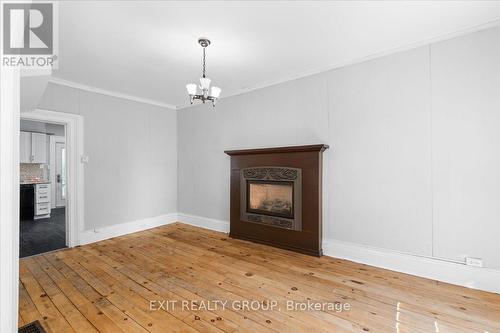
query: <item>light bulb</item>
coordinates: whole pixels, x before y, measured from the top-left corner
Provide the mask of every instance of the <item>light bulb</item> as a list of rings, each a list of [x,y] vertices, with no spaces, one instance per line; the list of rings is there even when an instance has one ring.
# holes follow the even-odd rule
[[[200,86],[202,90],[208,90],[210,85],[211,80],[208,78],[200,78]]]
[[[186,86],[187,91],[189,95],[195,95],[196,93],[197,88],[196,84],[192,83],[188,84]]]
[[[222,90],[218,87],[213,86],[211,89],[211,96],[215,98],[219,98],[221,91]]]

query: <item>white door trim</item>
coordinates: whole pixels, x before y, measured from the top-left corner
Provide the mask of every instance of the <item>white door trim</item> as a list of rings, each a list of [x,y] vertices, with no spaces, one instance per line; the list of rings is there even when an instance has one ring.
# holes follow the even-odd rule
[[[49,161],[50,169],[51,191],[51,207],[52,209],[56,208],[56,175],[55,170],[56,166],[55,153],[55,147],[56,143],[65,143],[65,136],[59,136],[51,135],[49,139]]]
[[[0,198],[0,332],[17,332],[18,317],[19,241],[19,154],[20,124],[19,120],[20,106],[20,78],[18,70],[8,70],[2,68],[0,78]]]
[[[21,119],[46,122],[65,125],[67,157],[67,190],[66,211],[67,243],[70,248],[79,245],[81,235],[84,229],[84,176],[83,163],[80,161],[83,154],[83,116],[67,113],[36,109],[37,110],[21,113]]]
[[[61,180],[60,186],[55,185],[55,192],[56,196],[55,201],[55,207],[65,207],[65,196],[63,196],[63,185],[66,180],[61,176],[65,175],[65,169],[63,172],[63,155],[65,157],[65,142],[55,142],[56,161],[55,166],[56,166],[55,171],[58,176],[55,176],[56,184],[60,184],[57,181],[57,177],[60,177],[60,182]]]

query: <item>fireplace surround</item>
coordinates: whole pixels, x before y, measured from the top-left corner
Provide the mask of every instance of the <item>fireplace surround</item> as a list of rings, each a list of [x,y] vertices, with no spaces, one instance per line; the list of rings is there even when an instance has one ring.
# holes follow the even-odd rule
[[[261,243],[316,256],[322,255],[321,239],[322,219],[322,152],[329,147],[323,144],[313,145],[224,151],[231,157],[230,222],[230,237]]]

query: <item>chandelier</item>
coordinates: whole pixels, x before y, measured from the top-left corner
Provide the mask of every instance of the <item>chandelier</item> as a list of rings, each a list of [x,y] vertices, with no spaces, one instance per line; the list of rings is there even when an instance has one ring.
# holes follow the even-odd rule
[[[211,80],[206,77],[206,49],[211,43],[209,39],[205,38],[199,38],[198,43],[202,46],[203,50],[203,59],[202,76],[200,79],[200,83],[199,87],[202,93],[197,94],[197,85],[194,83],[190,83],[186,85],[187,92],[188,92],[191,104],[193,104],[194,100],[200,100],[204,103],[207,101],[211,101],[213,106],[215,107],[216,102],[220,95],[221,91],[219,87],[212,86],[210,90]]]

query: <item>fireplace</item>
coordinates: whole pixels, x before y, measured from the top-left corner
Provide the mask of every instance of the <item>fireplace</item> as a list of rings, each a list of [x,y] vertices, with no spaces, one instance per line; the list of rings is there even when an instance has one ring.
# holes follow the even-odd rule
[[[230,221],[230,237],[252,241],[317,256],[322,254],[321,240],[322,168],[322,153],[329,146],[321,145],[300,146],[226,151],[231,157]]]
[[[240,214],[241,220],[251,223],[258,223],[280,228],[295,230],[301,230],[302,180],[301,173],[301,169],[286,167],[267,167],[261,167],[245,168],[241,170],[240,175],[241,200],[240,205]]]

